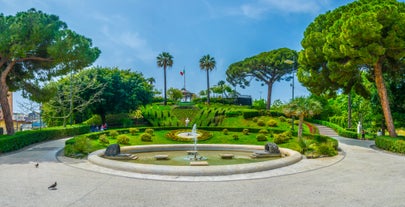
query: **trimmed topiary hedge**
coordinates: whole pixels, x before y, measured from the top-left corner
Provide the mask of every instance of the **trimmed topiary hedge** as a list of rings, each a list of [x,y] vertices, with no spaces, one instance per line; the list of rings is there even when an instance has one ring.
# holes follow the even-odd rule
[[[404,137],[396,138],[380,136],[378,136],[375,141],[375,143],[378,148],[393,152],[405,154],[405,139]]]
[[[54,140],[58,139],[87,133],[90,131],[90,127],[87,125],[73,125],[75,126],[63,128],[61,127],[44,128],[40,130],[34,130],[19,132],[15,134],[10,136],[8,135],[4,135],[0,136],[0,153],[11,152],[23,148],[32,144],[50,140]]]

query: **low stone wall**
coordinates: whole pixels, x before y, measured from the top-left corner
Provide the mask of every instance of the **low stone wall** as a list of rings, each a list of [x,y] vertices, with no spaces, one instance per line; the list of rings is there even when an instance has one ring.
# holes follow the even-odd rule
[[[176,176],[213,176],[226,175],[250,173],[270,170],[294,164],[298,162],[302,159],[302,155],[298,152],[284,148],[280,148],[281,154],[286,156],[279,159],[254,163],[230,165],[212,166],[170,166],[162,165],[140,164],[123,162],[106,159],[100,157],[104,154],[105,150],[99,150],[92,153],[88,156],[88,160],[92,163],[101,166],[117,170],[140,173],[147,174],[167,175]],[[187,151],[194,148],[192,147],[195,145],[189,144],[179,145],[154,145],[134,146],[122,147],[121,152],[125,153],[157,151],[168,151],[170,150],[175,151],[182,150]],[[198,150],[244,151],[251,151],[264,150],[263,146],[249,145],[237,145],[215,144],[198,144]]]

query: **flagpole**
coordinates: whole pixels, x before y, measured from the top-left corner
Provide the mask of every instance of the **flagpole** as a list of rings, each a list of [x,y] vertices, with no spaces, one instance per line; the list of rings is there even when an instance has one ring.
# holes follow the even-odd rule
[[[186,80],[185,75],[186,77],[185,72],[185,65],[183,69],[184,83],[184,90],[186,90]]]

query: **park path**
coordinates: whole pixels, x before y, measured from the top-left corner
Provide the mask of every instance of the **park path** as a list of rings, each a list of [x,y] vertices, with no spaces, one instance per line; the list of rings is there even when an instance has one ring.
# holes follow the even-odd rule
[[[339,140],[344,157],[333,165],[313,170],[258,179],[249,179],[233,181],[201,182],[178,182],[141,179],[102,173],[75,167],[75,163],[68,163],[60,162],[56,157],[57,152],[64,146],[64,140],[58,140],[47,142],[32,146],[18,152],[0,156],[0,207],[15,206],[142,206],[148,207],[159,206],[188,206],[192,207],[197,206],[233,206],[253,207],[264,206],[298,206],[302,207],[343,206],[357,207],[367,206],[402,207],[405,203],[405,156],[388,153],[370,148],[374,143],[370,141],[348,139],[339,136],[328,128],[319,126],[321,134],[327,134]],[[50,190],[46,188],[55,181],[59,182],[56,190]],[[87,161],[78,160],[76,165],[85,165]],[[34,166],[35,162],[40,162],[39,169]]]

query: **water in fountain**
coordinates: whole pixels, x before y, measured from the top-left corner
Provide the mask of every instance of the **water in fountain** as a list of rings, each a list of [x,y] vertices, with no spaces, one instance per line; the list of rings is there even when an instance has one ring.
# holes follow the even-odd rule
[[[188,156],[184,159],[192,161],[201,160],[207,160],[207,158],[202,156],[198,156],[197,145],[198,135],[196,125],[195,123],[192,128],[191,134],[194,140],[194,147],[193,151],[188,151]]]

